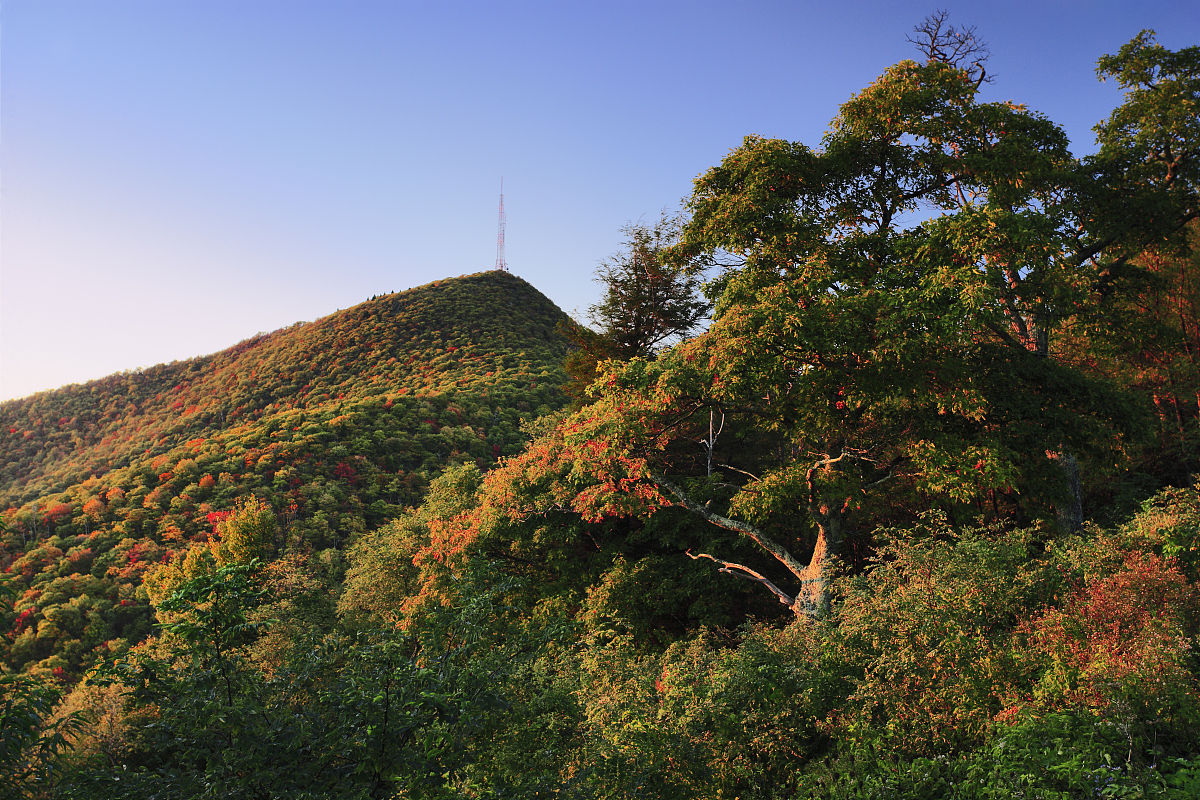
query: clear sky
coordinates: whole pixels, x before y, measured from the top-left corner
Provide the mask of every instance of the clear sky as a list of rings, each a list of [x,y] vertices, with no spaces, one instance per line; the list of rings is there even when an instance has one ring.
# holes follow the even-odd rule
[[[598,295],[592,270],[620,247],[620,226],[679,206],[695,177],[752,133],[818,144],[838,105],[891,64],[916,54],[904,37],[929,11],[943,6],[954,23],[974,25],[992,49],[990,96],[1021,101],[1064,126],[1079,154],[1092,149],[1091,127],[1119,101],[1117,89],[1095,81],[1094,61],[1148,27],[1171,49],[1200,44],[1200,14],[1194,0],[1016,0],[990,3],[829,0],[468,2],[464,0],[0,0],[0,399],[222,349],[246,337],[353,305],[368,297],[491,267],[495,259],[497,194],[504,176],[509,266],[569,312],[581,316]]]

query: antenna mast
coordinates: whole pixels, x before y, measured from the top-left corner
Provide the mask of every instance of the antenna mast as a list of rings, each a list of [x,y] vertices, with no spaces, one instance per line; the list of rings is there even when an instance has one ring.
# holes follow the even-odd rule
[[[503,182],[502,177],[500,188],[497,245],[497,252],[495,265],[494,269],[499,270],[508,271],[508,266],[504,254],[506,218],[504,207]]]

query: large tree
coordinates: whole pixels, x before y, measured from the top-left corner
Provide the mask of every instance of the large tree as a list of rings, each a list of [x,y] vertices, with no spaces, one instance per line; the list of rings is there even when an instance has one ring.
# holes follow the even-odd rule
[[[1193,117],[1179,109],[1195,108],[1197,52],[1169,53],[1144,33],[1100,66],[1132,89],[1125,103],[1099,128],[1102,150],[1087,161],[1072,157],[1065,134],[1054,123],[1016,103],[980,101],[980,73],[931,56],[927,63],[901,62],[842,106],[820,148],[753,136],[697,181],[689,206],[692,215],[673,254],[683,261],[712,256],[730,266],[713,284],[715,308],[709,331],[657,357],[610,368],[597,401],[562,426],[558,463],[576,482],[590,460],[599,487],[571,493],[568,502],[587,514],[627,513],[629,503],[603,497],[653,488],[645,507],[677,506],[753,542],[785,571],[776,579],[763,564],[738,563],[704,552],[725,571],[760,582],[796,613],[819,613],[827,604],[829,562],[890,503],[912,499],[959,507],[986,499],[1028,515],[1070,501],[1063,460],[1114,466],[1131,431],[1133,412],[1122,396],[1054,356],[1057,333],[1127,289],[1137,270],[1131,256],[1180,228],[1195,213],[1197,140]],[[693,445],[715,413],[729,420],[720,474],[703,480]]]
[[[589,308],[589,316],[604,337],[609,340],[615,356],[623,359],[652,356],[665,345],[692,334],[707,315],[709,306],[700,293],[700,279],[695,263],[668,260],[663,256],[678,240],[681,223],[679,218],[663,214],[655,224],[631,223],[622,228],[625,239],[622,251],[601,264],[595,278],[605,289],[601,301]]]

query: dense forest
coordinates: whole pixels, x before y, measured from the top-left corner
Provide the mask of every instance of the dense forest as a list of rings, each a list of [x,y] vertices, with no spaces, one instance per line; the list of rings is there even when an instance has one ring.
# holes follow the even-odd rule
[[[2,404],[3,600],[1,795],[26,798],[1035,798],[1200,796],[1200,314],[1200,48],[1167,51],[1146,31],[1098,62],[1098,75],[1123,87],[1123,103],[1097,122],[1095,154],[1077,158],[1058,125],[1018,103],[981,100],[988,76],[980,42],[935,14],[914,32],[921,59],[898,63],[839,108],[819,146],[752,136],[697,179],[683,219],[629,228],[626,248],[598,271],[605,296],[582,329],[522,280],[497,271],[398,293],[204,357]]]
[[[4,531],[0,554],[16,602],[0,618],[9,635],[0,653],[9,668],[78,678],[103,655],[124,650],[150,633],[152,616],[140,584],[146,571],[209,536],[240,499],[256,497],[279,511],[281,545],[314,551],[316,560],[337,573],[346,543],[419,502],[430,480],[448,466],[469,463],[485,469],[500,456],[517,453],[525,438],[520,425],[564,405],[562,366],[567,344],[558,329],[570,320],[537,290],[510,274],[493,272],[458,278],[375,299],[322,319],[249,340],[213,356],[163,365],[0,405],[0,457]]]

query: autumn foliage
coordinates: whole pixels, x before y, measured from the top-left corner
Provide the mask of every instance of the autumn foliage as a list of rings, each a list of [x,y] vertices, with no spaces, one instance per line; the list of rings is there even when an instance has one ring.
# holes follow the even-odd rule
[[[698,178],[679,229],[633,231],[631,259],[601,271],[613,290],[601,309],[612,330],[582,333],[532,287],[504,272],[469,276],[390,296],[205,357],[36,396],[0,407],[3,599],[0,603],[0,759],[21,797],[669,798],[674,799],[1200,797],[1200,495],[1196,398],[1196,221],[1200,208],[1200,48],[1167,51],[1146,31],[1099,65],[1127,96],[1098,127],[1098,152],[1077,159],[1060,127],[1016,102],[985,101],[979,43],[939,12],[918,28],[927,61],[901,61],[841,106],[819,146],[752,136]],[[678,326],[650,322],[664,280]],[[710,269],[705,300],[695,295],[700,269]]]

